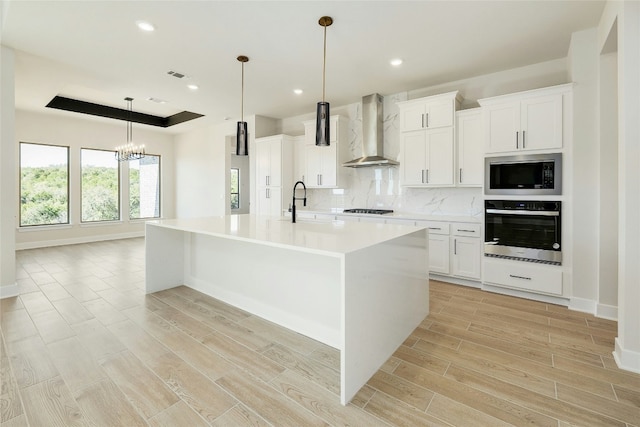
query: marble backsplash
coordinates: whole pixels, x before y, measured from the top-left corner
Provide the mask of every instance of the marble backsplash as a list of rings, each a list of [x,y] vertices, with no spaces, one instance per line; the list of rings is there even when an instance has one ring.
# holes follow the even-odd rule
[[[307,210],[330,210],[354,208],[368,208],[391,209],[397,212],[407,212],[434,215],[482,216],[483,201],[481,188],[408,188],[399,186],[400,167],[383,167],[344,168],[346,187],[338,189],[317,189],[308,191]],[[383,105],[384,151],[385,157],[400,161],[399,120],[399,112],[396,102],[407,100],[407,93],[402,93],[385,96]],[[362,137],[362,125],[361,102],[347,106],[341,113],[349,118],[348,144],[351,157],[345,161],[361,157]]]

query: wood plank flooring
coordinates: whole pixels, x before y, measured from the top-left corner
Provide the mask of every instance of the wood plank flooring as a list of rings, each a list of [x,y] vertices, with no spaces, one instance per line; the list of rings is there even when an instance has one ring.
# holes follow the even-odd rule
[[[431,281],[431,313],[345,408],[339,402],[339,351],[185,287],[144,295],[144,239],[125,240],[20,251],[17,255],[20,296],[0,300],[0,423],[4,426],[442,426],[601,426],[640,427],[640,376],[617,369],[612,354],[617,323],[552,305],[495,294],[440,282]]]

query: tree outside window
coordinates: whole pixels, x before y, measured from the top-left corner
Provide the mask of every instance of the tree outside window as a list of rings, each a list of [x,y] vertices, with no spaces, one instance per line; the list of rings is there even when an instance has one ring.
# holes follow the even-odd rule
[[[20,143],[20,226],[48,225],[69,223],[69,147],[27,143]]]
[[[99,150],[82,148],[81,153],[81,196],[82,200],[81,217],[82,222],[112,221],[120,219],[119,200],[119,163],[115,158],[113,151]]]
[[[239,181],[239,169],[232,167],[230,177],[231,188],[230,195],[231,205],[231,209],[240,209]]]
[[[146,154],[143,159],[129,161],[130,219],[153,218],[160,218],[160,156]]]

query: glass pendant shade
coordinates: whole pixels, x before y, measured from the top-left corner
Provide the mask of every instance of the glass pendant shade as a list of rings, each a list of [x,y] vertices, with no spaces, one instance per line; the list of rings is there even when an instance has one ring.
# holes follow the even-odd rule
[[[241,122],[237,122],[237,132],[236,151],[236,155],[244,156],[248,155],[248,141],[247,122],[243,121],[239,121]]]
[[[315,146],[330,146],[330,107],[328,102],[318,102],[317,105],[316,132],[316,139]]]

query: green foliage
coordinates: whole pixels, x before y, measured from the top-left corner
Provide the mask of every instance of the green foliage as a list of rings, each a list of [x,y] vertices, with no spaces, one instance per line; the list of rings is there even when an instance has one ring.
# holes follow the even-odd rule
[[[139,169],[132,168],[129,173],[130,191],[130,218],[140,218],[140,176]]]
[[[119,191],[118,168],[113,168],[90,166],[85,166],[82,170],[82,221],[86,222],[115,220],[119,220]]]
[[[21,168],[21,191],[20,195],[21,203],[21,226],[55,224],[68,223],[68,173],[66,165],[54,165],[46,167],[27,167]]]

